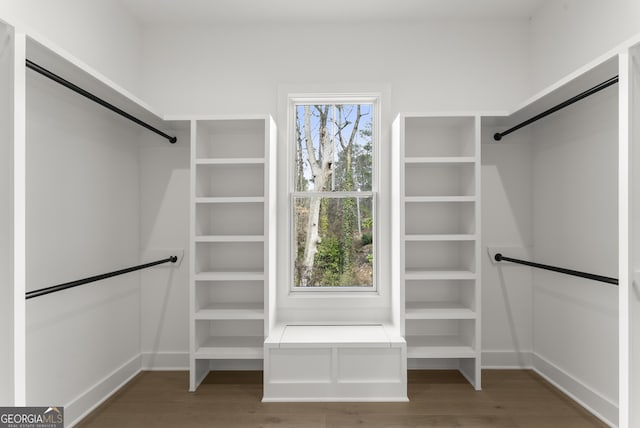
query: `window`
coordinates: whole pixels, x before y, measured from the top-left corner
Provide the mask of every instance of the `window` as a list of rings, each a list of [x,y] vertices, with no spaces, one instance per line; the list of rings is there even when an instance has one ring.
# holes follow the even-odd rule
[[[294,290],[361,290],[370,291],[375,288],[375,231],[375,192],[376,188],[375,159],[377,103],[375,98],[308,98],[291,98],[290,107],[292,129],[290,133],[293,147],[293,180],[291,184],[292,232],[292,273]]]

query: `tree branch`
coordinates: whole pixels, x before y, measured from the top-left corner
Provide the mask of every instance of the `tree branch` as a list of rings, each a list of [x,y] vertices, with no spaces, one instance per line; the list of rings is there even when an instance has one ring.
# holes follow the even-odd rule
[[[320,166],[317,159],[313,145],[311,131],[311,111],[308,105],[304,105],[304,129],[306,146],[308,154],[308,161],[314,176],[318,174],[320,170]]]
[[[361,111],[361,106],[362,105],[358,104],[356,110],[356,119],[354,123],[352,131],[350,136],[348,145],[351,146],[353,143],[359,127],[359,123],[362,116]]]
[[[342,130],[344,129],[348,126],[349,122],[347,121],[346,120],[342,126],[342,120],[343,106],[341,105],[336,105],[336,109],[338,110],[338,121],[333,121],[335,122],[337,127],[338,127],[338,130],[336,134],[338,136],[338,140],[342,149],[342,150],[346,150],[346,146],[342,135]]]

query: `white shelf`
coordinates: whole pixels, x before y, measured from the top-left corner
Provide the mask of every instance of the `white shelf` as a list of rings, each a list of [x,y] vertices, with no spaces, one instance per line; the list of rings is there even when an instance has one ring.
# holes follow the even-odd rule
[[[406,204],[404,214],[405,225],[404,230],[404,236],[406,240],[409,235],[472,235],[477,239],[475,219],[476,206],[473,202],[450,203],[446,202],[435,202],[431,203],[422,203]]]
[[[262,320],[264,317],[264,309],[262,303],[244,302],[234,302],[232,303],[212,303],[196,311],[195,315],[195,319],[200,320]]]
[[[279,343],[279,348],[297,348],[302,345],[307,348],[326,348],[332,346],[353,347],[385,347],[387,348],[392,346],[390,339],[382,325],[287,325],[284,329],[280,338]]]
[[[196,165],[239,165],[262,164],[266,163],[264,158],[199,158],[195,160]]]
[[[476,192],[475,183],[476,179],[475,174],[475,163],[405,163],[404,168],[404,195],[407,197],[475,196]]]
[[[264,235],[202,235],[195,237],[195,242],[264,242],[265,238]]]
[[[404,197],[405,203],[412,203],[435,202],[476,202],[476,196],[407,196]]]
[[[407,164],[466,164],[471,163],[472,165],[476,161],[475,157],[463,156],[458,157],[454,156],[452,157],[406,157],[404,161],[406,165]]]
[[[194,277],[195,281],[260,281],[265,279],[264,272],[246,271],[242,272],[232,271],[228,271],[224,272],[220,271],[213,272],[204,272],[196,273]]]
[[[263,350],[264,336],[216,336],[210,337],[200,346],[195,350],[194,359],[263,359]]]
[[[264,181],[265,167],[264,163],[256,164],[226,164],[218,163],[216,164],[204,164],[196,165],[195,172],[194,196],[197,198],[206,197],[222,198],[229,197],[264,197]]]
[[[264,202],[265,197],[261,196],[250,196],[246,197],[198,197],[194,199],[196,204],[233,203],[253,203]]]
[[[407,354],[408,358],[473,358],[477,357],[476,351],[470,346],[465,343],[461,337],[457,336],[446,336],[435,335],[431,336],[407,336]]]
[[[404,153],[409,157],[433,156],[454,157],[472,156],[479,152],[474,143],[474,116],[466,114],[453,116],[433,115],[428,116],[408,114],[401,115],[404,128]]]
[[[265,120],[269,119],[265,116],[247,117],[249,116],[221,117],[202,117],[197,120],[197,140],[193,152],[196,158],[247,158],[264,157],[268,154],[265,150]]]
[[[476,279],[477,275],[474,272],[462,270],[405,270],[405,280],[471,280]]]
[[[265,222],[263,213],[264,209],[263,202],[253,202],[251,203],[218,203],[198,204],[195,208],[194,228],[193,232],[196,240],[208,236],[265,236]]]
[[[476,315],[474,311],[458,302],[430,302],[406,302],[405,319],[412,319],[423,320],[436,319],[475,319]]]
[[[477,236],[474,234],[408,234],[403,238],[407,241],[473,241],[477,239]]]

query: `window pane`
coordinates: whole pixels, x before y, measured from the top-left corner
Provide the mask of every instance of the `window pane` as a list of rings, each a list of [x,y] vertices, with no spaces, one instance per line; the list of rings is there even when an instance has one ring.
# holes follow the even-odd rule
[[[373,239],[373,197],[340,197],[332,198],[310,197],[294,197],[294,248],[295,254],[294,287],[343,287],[347,286],[373,287],[373,256],[374,252]]]
[[[368,191],[372,190],[372,126],[373,104],[326,104],[324,105],[296,105],[295,114],[296,165],[295,182],[295,191],[353,191],[357,190]]]

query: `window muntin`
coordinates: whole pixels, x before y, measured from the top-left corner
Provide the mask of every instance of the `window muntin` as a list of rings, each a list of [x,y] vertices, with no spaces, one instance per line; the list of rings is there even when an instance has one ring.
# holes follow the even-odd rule
[[[376,103],[371,100],[335,102],[319,101],[294,101],[291,105],[292,115],[295,165],[293,177],[291,205],[292,211],[292,285],[294,290],[370,290],[375,289],[375,171]]]

